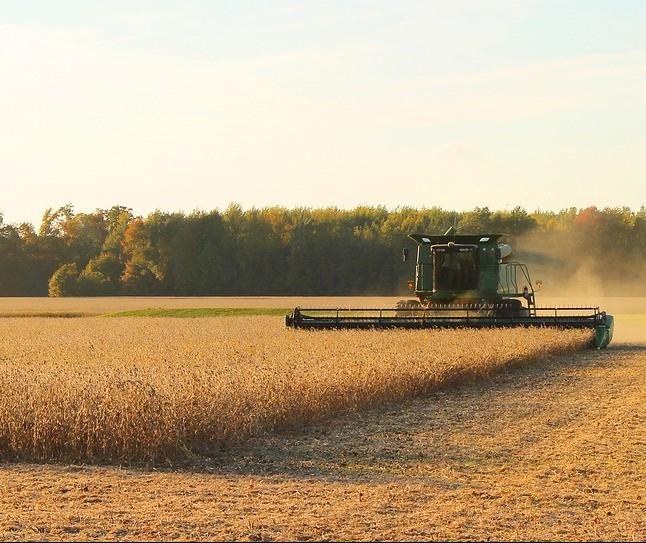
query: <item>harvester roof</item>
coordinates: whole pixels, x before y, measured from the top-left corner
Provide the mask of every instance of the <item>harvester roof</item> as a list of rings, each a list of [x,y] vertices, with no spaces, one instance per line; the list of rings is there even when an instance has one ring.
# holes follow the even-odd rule
[[[440,235],[418,234],[414,233],[407,236],[419,244],[428,244],[432,245],[441,244],[452,242],[460,244],[473,244],[477,245],[488,244],[496,244],[498,239],[509,234],[495,233],[497,234],[450,234]]]

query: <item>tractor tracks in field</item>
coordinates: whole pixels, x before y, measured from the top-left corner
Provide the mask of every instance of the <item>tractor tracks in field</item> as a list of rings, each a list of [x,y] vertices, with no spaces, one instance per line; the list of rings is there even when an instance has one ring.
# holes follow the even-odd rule
[[[429,395],[365,411],[342,415],[324,423],[305,426],[286,434],[253,438],[242,447],[217,458],[218,468],[253,473],[281,473],[295,476],[364,477],[382,476],[386,478],[435,473],[442,458],[464,459],[468,463],[489,463],[491,459],[514,461],[542,454],[547,450],[570,451],[571,456],[589,440],[597,443],[606,442],[608,436],[642,425],[640,414],[646,392],[642,376],[646,368],[646,345],[626,344],[599,351],[592,350],[561,357],[554,357],[523,367],[516,367],[482,380],[433,392]],[[422,459],[436,459],[427,463]]]

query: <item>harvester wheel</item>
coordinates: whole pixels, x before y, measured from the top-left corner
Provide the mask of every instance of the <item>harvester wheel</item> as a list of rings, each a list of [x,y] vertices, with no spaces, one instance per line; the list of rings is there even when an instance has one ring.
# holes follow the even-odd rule
[[[523,307],[521,301],[516,299],[506,300],[503,304],[498,304],[495,310],[494,314],[496,318],[508,319],[520,317],[524,315]]]

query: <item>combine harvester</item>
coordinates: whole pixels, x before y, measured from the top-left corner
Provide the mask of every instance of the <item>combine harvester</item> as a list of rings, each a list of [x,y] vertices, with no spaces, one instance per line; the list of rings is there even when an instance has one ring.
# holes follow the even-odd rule
[[[510,260],[511,246],[498,240],[507,234],[458,235],[452,226],[444,235],[411,234],[407,236],[418,244],[415,274],[415,280],[407,282],[417,298],[399,301],[394,308],[296,308],[285,318],[287,327],[314,329],[336,329],[359,328],[374,329],[397,328],[432,328],[545,327],[590,329],[594,346],[599,349],[607,347],[612,339],[615,318],[596,307],[536,307],[534,291],[527,266]],[[403,259],[408,260],[408,250],[404,248]],[[543,285],[538,280],[536,291]]]

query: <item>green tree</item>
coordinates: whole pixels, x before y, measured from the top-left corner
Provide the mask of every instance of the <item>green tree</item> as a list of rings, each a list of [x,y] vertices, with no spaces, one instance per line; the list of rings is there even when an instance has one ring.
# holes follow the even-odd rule
[[[121,260],[112,254],[108,253],[104,253],[92,259],[81,273],[79,277],[79,295],[112,295],[119,294],[121,290],[121,278],[125,270],[125,265]]]
[[[76,263],[67,263],[58,268],[51,277],[48,284],[49,288],[49,296],[54,297],[58,297],[75,296],[78,292],[78,269]]]
[[[101,274],[97,272],[90,271],[86,269],[79,274],[77,282],[77,294],[80,296],[105,296],[115,294],[113,285]]]
[[[458,232],[466,234],[493,233],[492,231],[491,210],[487,207],[481,208],[477,207],[472,211],[466,212],[461,215],[458,222]]]
[[[123,243],[126,231],[130,223],[134,218],[132,209],[122,206],[114,206],[107,210],[102,210],[104,221],[106,226],[107,232],[101,251],[106,252],[123,259]]]

